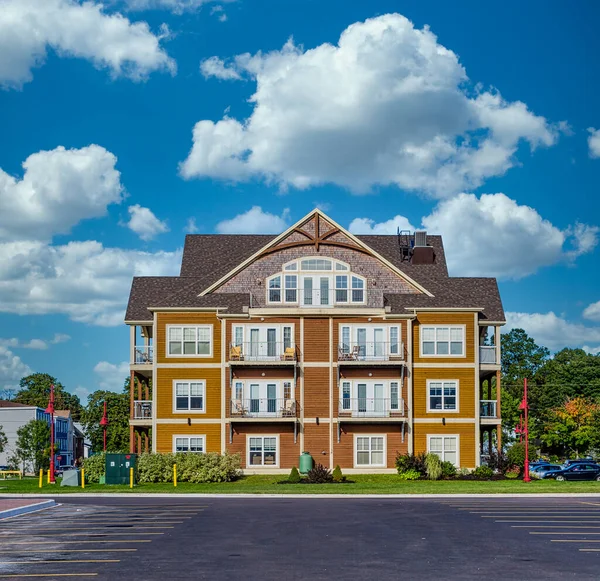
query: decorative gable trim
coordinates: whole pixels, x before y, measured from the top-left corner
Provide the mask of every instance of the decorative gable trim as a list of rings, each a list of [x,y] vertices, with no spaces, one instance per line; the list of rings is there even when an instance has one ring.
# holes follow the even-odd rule
[[[376,258],[401,278],[416,289],[430,297],[434,295],[387,260],[319,210],[315,209],[240,264],[199,294],[199,296],[204,296],[212,292],[221,286],[238,273],[259,258],[286,248],[302,246],[314,246],[318,250],[320,245],[336,246],[350,249],[370,255]],[[283,242],[293,234],[303,238],[297,239],[291,242]],[[349,242],[332,239],[336,235],[341,235]],[[327,224],[331,226],[324,232],[320,229]],[[306,229],[314,221],[314,234],[310,231],[313,227]]]

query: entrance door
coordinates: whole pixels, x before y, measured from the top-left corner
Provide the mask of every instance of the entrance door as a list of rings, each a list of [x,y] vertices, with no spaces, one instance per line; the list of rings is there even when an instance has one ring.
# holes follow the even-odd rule
[[[313,279],[309,276],[304,276],[303,279],[303,297],[302,304],[305,306],[313,306]]]
[[[331,278],[328,276],[306,275],[302,277],[302,283],[303,295],[301,303],[303,306],[316,307],[327,307],[333,305],[333,292],[331,289]]]
[[[373,387],[373,411],[375,415],[379,416],[383,416],[385,412],[384,388],[383,384],[375,384]]]

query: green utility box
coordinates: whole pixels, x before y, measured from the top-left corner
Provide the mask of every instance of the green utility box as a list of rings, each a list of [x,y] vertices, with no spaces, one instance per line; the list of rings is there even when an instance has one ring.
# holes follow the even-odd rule
[[[130,484],[130,469],[133,468],[134,472],[134,483],[135,485],[136,473],[136,454],[106,454],[105,479],[106,484]]]
[[[313,465],[313,459],[309,452],[304,452],[300,455],[299,462],[299,472],[302,474],[306,474],[312,469]]]

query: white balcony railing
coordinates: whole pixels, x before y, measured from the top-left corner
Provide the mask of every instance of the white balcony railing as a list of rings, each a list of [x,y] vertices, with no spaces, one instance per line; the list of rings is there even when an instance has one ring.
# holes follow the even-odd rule
[[[230,409],[231,417],[258,418],[286,418],[284,417],[295,418],[297,415],[297,407],[295,399],[285,398],[252,398],[254,399],[232,400]]]
[[[404,361],[404,345],[400,342],[365,342],[359,343],[340,344],[338,347],[338,361],[388,361],[393,360]]]
[[[148,400],[135,400],[134,403],[134,410],[133,419],[152,419],[152,401]]]
[[[353,417],[366,418],[389,417],[404,417],[404,400],[401,398],[344,398],[339,401],[339,408],[338,413],[340,417]]]
[[[266,341],[263,342],[255,341],[241,343],[237,345],[231,345],[229,351],[229,361],[249,361],[253,362],[258,361],[288,361],[292,362],[296,361],[297,356],[295,347],[288,342]]]
[[[479,351],[480,349],[480,364],[497,364],[496,351],[496,346],[480,346]]]
[[[497,400],[480,400],[480,418],[497,418]]]
[[[135,358],[134,364],[153,364],[153,345],[143,345],[141,346],[136,346],[134,354]]]

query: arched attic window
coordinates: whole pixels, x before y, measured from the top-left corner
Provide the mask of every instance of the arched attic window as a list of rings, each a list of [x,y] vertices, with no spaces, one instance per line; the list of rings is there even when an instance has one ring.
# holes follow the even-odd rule
[[[338,260],[327,258],[304,257],[284,264],[281,272],[271,276],[267,280],[266,288],[267,292],[267,304],[283,304],[298,305],[302,307],[332,307],[336,305],[361,305],[366,303],[366,279],[352,272],[348,264]]]

